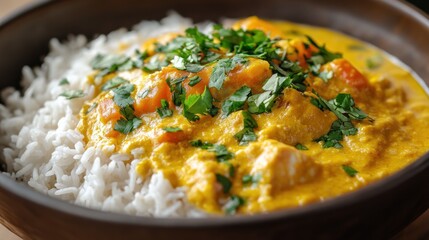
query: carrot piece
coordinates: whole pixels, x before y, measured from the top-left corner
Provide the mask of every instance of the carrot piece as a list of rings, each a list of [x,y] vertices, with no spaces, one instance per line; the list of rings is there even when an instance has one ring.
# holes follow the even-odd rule
[[[114,103],[112,99],[108,98],[101,101],[98,106],[98,110],[101,116],[103,121],[106,122],[111,120],[114,121],[119,120],[121,117],[120,110],[119,112],[119,107]]]
[[[280,30],[274,25],[267,21],[261,19],[255,16],[253,16],[236,22],[233,26],[234,29],[237,29],[242,28],[246,30],[259,30],[264,32],[272,38],[279,37],[283,37],[284,35],[281,30]]]
[[[330,63],[331,66],[334,71],[335,77],[343,81],[350,86],[360,90],[369,87],[369,82],[367,78],[357,69],[348,61],[345,59],[336,59]]]
[[[106,123],[106,127],[104,131],[106,137],[111,138],[116,138],[121,134],[118,131],[114,130],[114,126],[116,122],[117,121],[112,121],[107,124]]]
[[[171,108],[173,105],[171,98],[172,100],[172,95],[169,88],[168,84],[164,81],[158,81],[153,88],[152,88],[147,96],[143,98],[136,98],[134,105],[135,112],[136,116],[139,116],[143,114],[155,112],[157,108],[161,107],[161,100],[164,99],[168,101]]]

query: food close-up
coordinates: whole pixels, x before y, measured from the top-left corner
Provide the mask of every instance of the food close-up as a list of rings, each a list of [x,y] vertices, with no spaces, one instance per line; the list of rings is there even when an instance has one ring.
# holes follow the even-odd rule
[[[35,80],[21,100],[11,91],[5,101],[10,111],[3,114],[19,113],[3,123],[3,132],[11,131],[12,145],[3,150],[7,169],[18,181],[25,181],[40,191],[85,206],[132,214],[158,216],[187,216],[196,212],[212,214],[251,214],[304,205],[328,199],[359,188],[397,171],[422,155],[429,149],[429,143],[420,130],[429,129],[429,100],[426,92],[407,69],[395,63],[392,57],[369,45],[328,30],[278,21],[274,22],[252,17],[232,22],[232,26],[207,25],[204,30],[194,26],[184,27],[188,21],[174,14],[162,21],[174,24],[159,27],[160,35],[150,31],[154,38],[128,40],[132,35],[107,39],[100,38],[91,43],[89,48],[77,51],[53,42],[54,51],[47,59],[47,68],[52,70],[52,78],[45,79],[46,72],[35,73],[26,68],[27,74]],[[25,122],[26,107],[37,102],[36,98],[41,98],[39,109],[31,109],[32,118]],[[169,27],[178,30],[160,32]],[[75,46],[83,39],[73,39]],[[48,92],[41,84],[48,83]]]
[[[82,210],[153,219],[220,221],[265,216],[314,207],[337,200],[378,184],[419,161],[429,150],[429,91],[423,78],[398,57],[373,44],[330,28],[296,22],[292,19],[251,15],[227,18],[220,15],[216,21],[197,21],[173,10],[160,19],[144,20],[128,29],[119,29],[91,37],[71,33],[66,39],[51,38],[49,49],[38,66],[22,66],[21,83],[2,88],[0,109],[1,153],[0,169],[4,177],[39,193]]]

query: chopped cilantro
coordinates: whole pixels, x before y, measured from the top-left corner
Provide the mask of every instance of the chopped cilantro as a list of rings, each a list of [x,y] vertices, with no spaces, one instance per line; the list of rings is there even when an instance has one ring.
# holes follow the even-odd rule
[[[310,36],[306,36],[309,43],[315,47],[319,50],[317,53],[313,54],[312,58],[315,57],[320,56],[322,60],[317,60],[317,62],[314,62],[315,58],[311,61],[315,64],[324,64],[332,61],[335,59],[343,57],[341,53],[335,53],[331,52],[326,49],[325,45],[319,46]]]
[[[169,108],[169,104],[166,99],[161,99],[161,107],[156,110],[160,117],[162,118],[171,117],[173,115],[173,111],[170,109]]]
[[[106,69],[110,69],[115,72],[118,68],[129,60],[129,58],[123,55],[106,55],[98,54],[90,63],[93,69],[100,70]]]
[[[355,169],[351,167],[346,165],[342,165],[343,170],[351,177],[355,177],[359,172]]]
[[[86,114],[88,114],[94,110],[98,105],[98,104],[99,103],[95,102],[91,104],[85,113]]]
[[[189,72],[196,73],[201,71],[204,67],[204,66],[197,64],[188,63],[186,64],[185,65],[185,70]]]
[[[206,142],[202,142],[201,140],[194,140],[196,141],[191,141],[190,144],[194,147],[195,147],[207,150],[207,151],[214,152],[217,160],[220,162],[224,162],[229,160],[233,158],[233,153],[229,152],[225,146],[224,145],[214,144]]]
[[[223,190],[224,194],[228,194],[229,193],[232,186],[232,182],[226,177],[220,174],[217,173],[215,174],[217,182],[222,185]]]
[[[223,208],[226,213],[230,215],[232,215],[236,213],[239,207],[240,207],[245,204],[245,200],[241,197],[236,195],[232,195],[229,199],[227,203],[225,204]]]
[[[217,62],[210,76],[209,87],[213,87],[219,90],[220,90],[229,72],[233,70],[237,65],[238,64],[245,64],[248,60],[239,55],[237,55],[233,56],[235,57],[222,59]]]
[[[147,97],[150,92],[150,90],[151,89],[148,88],[144,89],[145,90],[139,92],[137,95],[138,98],[143,98]]]
[[[378,68],[382,65],[384,60],[383,60],[382,56],[378,55],[376,55],[371,57],[366,60],[366,64],[367,68],[372,70]]]
[[[185,99],[184,104],[184,110],[183,114],[188,120],[193,121],[199,120],[199,118],[196,114],[208,115],[207,114],[214,116],[217,112],[217,108],[213,105],[213,99],[210,92],[207,87],[206,87],[204,91],[201,95],[199,94],[194,94],[190,95]]]
[[[248,97],[251,93],[251,89],[247,86],[243,86],[239,89],[232,95],[226,100],[224,102],[222,105],[222,110],[223,116],[227,116],[233,112],[243,109],[245,103]]]
[[[189,78],[189,82],[188,85],[191,86],[195,86],[197,84],[202,80],[201,77],[200,77],[196,75],[194,76]]]
[[[115,77],[106,82],[101,88],[102,91],[107,91],[112,89],[115,88],[119,87],[121,84],[129,82],[129,81],[121,77],[117,76],[118,77]]]
[[[115,88],[113,89],[114,95],[113,101],[120,107],[125,107],[134,103],[134,101],[131,97],[131,94],[134,90],[136,85],[127,83],[128,84],[124,84],[117,88]]]
[[[295,148],[299,150],[309,150],[307,149],[309,148],[304,145],[300,143],[299,143],[295,145]]]
[[[359,131],[353,126],[352,120],[363,120],[367,118],[370,122],[374,120],[368,116],[368,115],[356,107],[353,99],[350,94],[341,93],[337,95],[337,97],[329,101],[323,98],[313,91],[314,94],[316,94],[317,98],[312,97],[311,103],[323,111],[324,110],[329,110],[337,116],[338,120],[334,121],[329,132],[323,136],[322,136],[314,141],[323,141],[323,147],[326,148],[332,147],[339,148],[343,147],[340,142],[343,140],[344,136],[355,135]]]
[[[162,129],[164,130],[164,131],[172,133],[183,131],[181,128],[177,127],[166,127]]]
[[[127,134],[131,132],[135,129],[139,127],[141,125],[142,121],[141,119],[134,117],[136,118],[129,119],[125,119],[123,118],[117,121],[113,129],[124,134]]]
[[[171,92],[172,92],[172,99],[175,106],[180,106],[185,99],[186,97],[186,89],[182,86],[182,82],[188,77],[186,76],[181,77],[176,79],[171,79],[169,78],[166,80]]]
[[[242,178],[242,183],[246,185],[249,184],[255,184],[259,183],[260,179],[261,181],[262,176],[259,172],[258,174],[252,175],[244,175]]]
[[[242,111],[244,125],[243,129],[233,136],[238,140],[238,141],[240,145],[245,145],[252,141],[256,141],[257,140],[257,136],[254,131],[254,128],[257,128],[258,126],[257,122],[255,120],[248,111]]]
[[[78,90],[67,90],[60,94],[60,96],[62,96],[69,100],[77,98],[80,98],[85,96],[85,94],[82,89],[81,91],[80,89]]]
[[[71,84],[70,83],[67,78],[63,78],[59,83],[60,86],[67,85]]]
[[[257,136],[254,131],[253,129],[249,128],[244,128],[234,135],[234,139],[235,137],[239,143],[239,145],[245,145],[249,143],[250,142],[255,141],[257,140]]]
[[[98,54],[90,63],[90,64],[94,70],[100,70],[100,71],[96,76],[96,78],[100,78],[108,74],[119,70],[120,71],[130,70],[133,66],[132,62],[130,58],[123,55],[108,55]]]
[[[277,99],[275,95],[271,94],[272,93],[268,91],[263,93],[250,96],[247,101],[248,103],[248,111],[251,113],[255,114],[259,114],[267,112],[271,112],[271,108],[272,108],[276,100]]]

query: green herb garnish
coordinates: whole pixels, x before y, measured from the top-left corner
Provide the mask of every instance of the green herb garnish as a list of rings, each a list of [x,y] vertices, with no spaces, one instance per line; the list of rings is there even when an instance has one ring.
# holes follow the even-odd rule
[[[189,82],[188,85],[191,86],[195,86],[197,84],[202,80],[201,77],[200,77],[196,75],[194,76],[189,78]]]
[[[217,108],[213,105],[213,98],[210,92],[207,87],[206,87],[204,91],[201,95],[199,94],[193,94],[188,96],[185,100],[183,106],[184,104],[184,109],[183,113],[186,118],[191,121],[195,121],[200,119],[197,115],[197,114],[214,116],[217,112]]]
[[[242,178],[242,182],[244,185],[251,184],[255,184],[259,183],[260,179],[261,181],[262,175],[258,173],[259,174],[252,175],[248,174],[250,175],[244,175]]]
[[[177,127],[166,127],[162,129],[164,130],[164,131],[172,133],[183,131],[181,128]]]
[[[311,61],[316,64],[324,64],[332,61],[339,58],[342,58],[342,54],[341,53],[337,53],[331,52],[326,49],[325,45],[319,46],[310,36],[306,36],[310,44],[316,47],[319,51],[312,56],[313,60]],[[321,60],[315,60],[314,58],[318,58],[319,56]]]
[[[136,117],[135,117],[131,119],[125,119],[123,118],[117,121],[113,129],[124,134],[127,134],[138,128],[142,123],[142,120]]]
[[[223,208],[225,212],[229,215],[232,215],[236,213],[238,208],[245,204],[245,200],[241,197],[236,195],[232,195],[229,199],[227,203],[225,204]]]
[[[256,141],[257,137],[253,129],[258,127],[258,125],[256,121],[248,111],[242,111],[243,119],[243,125],[244,125],[242,130],[233,136],[238,140],[238,141],[240,145],[245,145],[252,141]]]
[[[84,94],[83,90],[67,90],[65,91],[59,95],[62,96],[69,100],[77,98],[80,98],[85,96],[85,92]]]
[[[366,64],[367,68],[372,70],[375,69],[379,68],[383,63],[384,59],[380,55],[376,55],[371,57],[366,60]]]
[[[162,118],[171,117],[173,115],[173,111],[170,109],[169,108],[169,104],[167,100],[163,99],[161,99],[161,107],[156,110],[160,117]]]
[[[145,90],[139,92],[137,95],[138,98],[143,98],[147,97],[150,92],[150,90],[151,89],[148,88],[144,89]]]
[[[60,86],[67,85],[71,84],[70,83],[67,78],[63,78],[59,83]]]
[[[210,78],[209,87],[213,87],[219,90],[220,90],[229,72],[235,68],[238,64],[243,64],[247,63],[247,59],[246,59],[239,55],[235,55],[234,57],[219,60],[213,69],[212,74],[211,72]]]
[[[351,177],[355,177],[359,172],[353,168],[349,166],[346,165],[342,165],[343,170]]]
[[[88,114],[94,110],[98,105],[99,104],[95,102],[91,104],[85,113],[86,114]]]
[[[119,107],[123,108],[133,104],[134,102],[135,101],[131,98],[131,94],[134,90],[135,88],[135,84],[131,84],[127,83],[129,84],[124,84],[117,88],[113,88],[114,96],[113,100]]]
[[[194,147],[200,148],[211,152],[215,153],[216,159],[220,162],[224,162],[229,160],[233,158],[233,153],[229,152],[225,146],[224,145],[214,144],[206,142],[202,142],[201,140],[194,140],[196,141],[191,141],[190,144]]]
[[[223,116],[227,116],[233,112],[243,109],[245,103],[248,97],[251,93],[251,89],[247,86],[243,86],[239,89],[232,95],[226,100],[223,102],[222,106],[222,110]]]
[[[309,150],[307,149],[309,148],[304,145],[300,143],[299,143],[295,145],[295,148],[299,150]]]
[[[222,185],[224,194],[228,194],[229,193],[232,186],[232,182],[226,177],[220,174],[217,173],[215,174],[217,182]]]
[[[107,91],[112,89],[115,88],[119,87],[120,85],[124,83],[128,83],[129,81],[121,77],[114,77],[105,83],[101,88],[102,91]]]

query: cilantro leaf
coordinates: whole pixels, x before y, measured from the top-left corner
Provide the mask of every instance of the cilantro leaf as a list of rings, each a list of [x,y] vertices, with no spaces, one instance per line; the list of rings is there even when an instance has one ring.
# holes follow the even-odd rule
[[[92,103],[86,111],[85,114],[88,114],[94,110],[98,105],[98,104],[99,103],[95,102],[93,103]]]
[[[351,177],[355,177],[359,172],[355,169],[351,167],[346,165],[342,165],[343,170]]]
[[[252,141],[256,141],[257,137],[253,129],[258,127],[258,126],[257,122],[255,120],[248,111],[242,111],[244,125],[243,129],[233,136],[238,140],[240,146],[241,145],[245,145]]]
[[[214,152],[217,160],[220,162],[224,162],[229,160],[233,158],[233,154],[227,150],[227,149],[224,145],[214,144],[207,142],[203,142],[200,140],[194,140],[196,141],[191,141],[190,144],[194,147],[200,148],[206,150],[210,152]]]
[[[215,174],[216,180],[222,186],[224,194],[228,194],[229,193],[232,186],[232,182],[226,177],[220,174],[217,173]]]
[[[124,134],[127,134],[138,128],[141,125],[142,121],[142,120],[138,118],[127,119],[121,118],[123,119],[118,120],[114,126],[114,130],[115,130]]]
[[[129,84],[124,84],[117,88],[113,89],[114,95],[113,101],[120,107],[125,107],[134,103],[134,101],[131,97],[131,93],[134,91],[135,87],[135,85],[133,84],[131,84],[127,83]]]
[[[366,63],[367,68],[371,70],[379,68],[382,64],[383,64],[384,60],[381,55],[377,55],[367,58]]]
[[[137,95],[138,98],[143,98],[147,97],[150,92],[150,90],[151,89],[148,88],[144,89],[145,90],[139,92]]]
[[[78,90],[67,90],[60,94],[60,96],[62,96],[69,100],[77,98],[80,98],[85,96],[85,94],[82,89],[81,91],[80,89]]]
[[[248,103],[248,111],[251,113],[255,114],[259,114],[267,112],[271,112],[271,110],[277,98],[275,95],[271,94],[271,92],[267,91],[263,93],[250,96],[247,101]]]
[[[243,109],[245,103],[248,97],[251,93],[251,89],[247,86],[243,86],[239,89],[232,95],[226,100],[223,102],[222,107],[223,116],[225,116],[225,117],[229,115],[233,112]]]
[[[236,195],[232,195],[229,199],[227,203],[225,204],[223,208],[226,213],[230,215],[231,215],[235,214],[238,208],[245,204],[245,200],[241,197]]]
[[[110,69],[110,70],[114,71],[118,69],[118,67],[125,63],[129,60],[129,58],[123,55],[106,55],[98,54],[90,63],[91,67],[96,70]]]
[[[251,183],[254,184],[260,183],[259,182],[262,178],[262,176],[259,172],[258,174],[252,175],[248,174],[250,175],[244,175],[242,178],[242,182],[244,185],[251,184]]]
[[[248,60],[239,55],[235,55],[234,57],[219,60],[215,66],[210,76],[209,87],[213,87],[219,90],[220,90],[229,72],[233,70],[237,65],[238,64],[245,64]]]
[[[67,78],[63,78],[59,83],[60,86],[67,85],[71,84],[70,83]]]
[[[156,110],[160,117],[162,118],[171,117],[173,115],[173,111],[170,109],[169,108],[169,104],[166,99],[161,99],[161,107]]]
[[[202,80],[201,77],[200,77],[196,75],[194,76],[189,78],[189,82],[188,85],[191,86],[195,86],[197,84]]]
[[[304,145],[300,143],[299,143],[295,145],[295,148],[299,150],[309,150],[307,149],[309,148]]]
[[[164,130],[164,131],[172,133],[183,131],[181,128],[177,127],[166,127],[162,129]]]
[[[101,88],[102,91],[107,91],[112,89],[115,88],[119,87],[121,84],[129,82],[129,81],[121,77],[117,77],[119,76],[115,77],[106,82]]]
[[[328,51],[324,45],[321,46],[316,43],[310,36],[306,36],[309,43],[315,47],[319,50],[317,53],[313,54],[313,58],[314,57],[320,56],[322,60],[317,60],[319,61],[314,62],[315,59],[312,60],[313,64],[324,64],[333,61],[333,60],[338,58],[342,58],[342,54],[340,53],[335,53]]]
[[[206,87],[204,91],[201,95],[199,94],[194,94],[190,95],[185,99],[184,104],[184,110],[183,114],[188,120],[193,121],[199,120],[199,117],[195,115],[198,114],[206,115],[208,114],[213,116],[217,114],[217,109],[213,104],[213,98],[210,92],[207,87]]]

